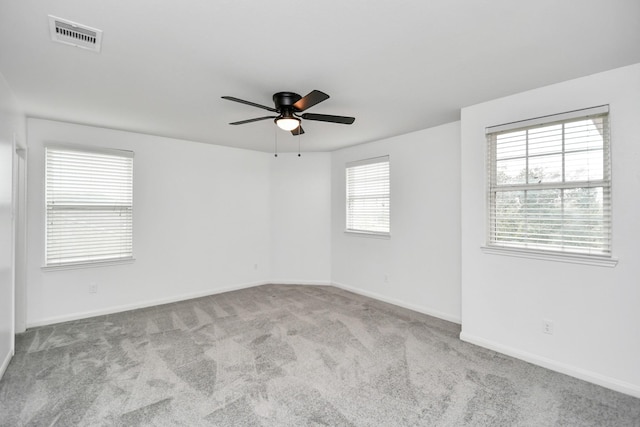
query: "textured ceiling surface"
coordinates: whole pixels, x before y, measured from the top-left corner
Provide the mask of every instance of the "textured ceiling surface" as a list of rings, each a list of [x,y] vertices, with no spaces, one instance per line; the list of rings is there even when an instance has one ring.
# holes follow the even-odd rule
[[[554,83],[640,62],[640,0],[542,0],[525,2],[509,0],[393,1],[252,1],[242,0],[194,1],[143,0],[124,2],[88,0],[0,0],[0,71],[28,116],[58,120],[262,151],[272,151],[276,137],[280,151],[295,151],[300,143],[303,151],[327,151],[422,129],[457,120],[462,107]],[[264,110],[220,99],[226,94],[269,106],[274,92],[291,91],[303,95],[317,88],[332,97],[307,112],[356,116],[353,126],[308,121],[303,124],[306,133],[299,138],[277,129],[271,119],[234,127],[227,123],[266,115]],[[50,41],[48,14],[103,30],[102,51],[97,53]]]

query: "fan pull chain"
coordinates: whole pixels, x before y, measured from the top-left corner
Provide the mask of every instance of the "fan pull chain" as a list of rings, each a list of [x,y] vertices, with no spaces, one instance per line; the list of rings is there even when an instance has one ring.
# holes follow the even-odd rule
[[[300,125],[298,132],[298,157],[301,157],[300,150],[300,145],[301,131],[301,127]]]
[[[278,126],[274,127],[274,132],[275,130],[274,137],[274,141],[275,146],[274,150],[275,152],[274,157],[278,157],[277,140],[277,134],[278,132],[277,127]]]

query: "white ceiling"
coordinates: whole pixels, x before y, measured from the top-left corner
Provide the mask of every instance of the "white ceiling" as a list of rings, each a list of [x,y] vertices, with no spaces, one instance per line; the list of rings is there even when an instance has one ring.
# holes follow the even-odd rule
[[[226,123],[267,115],[267,111],[220,99],[224,94],[271,106],[272,93],[289,90],[303,95],[317,88],[332,96],[307,112],[356,116],[353,126],[306,121],[300,142],[303,151],[328,151],[458,120],[462,107],[530,89],[626,65],[640,62],[640,1],[636,0],[439,0],[366,0],[267,1],[231,0],[144,0],[126,1],[82,0],[0,0],[0,70],[27,115],[262,151],[273,151],[276,134],[280,151],[297,151],[298,138],[277,129],[270,120],[233,127]],[[47,14],[103,30],[102,52],[96,53],[57,43],[50,40]]]

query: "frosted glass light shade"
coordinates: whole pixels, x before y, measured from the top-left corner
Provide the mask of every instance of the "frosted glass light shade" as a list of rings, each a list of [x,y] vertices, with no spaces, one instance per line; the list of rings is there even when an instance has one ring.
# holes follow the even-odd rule
[[[283,117],[285,118],[280,118],[276,119],[276,122],[277,126],[286,131],[291,131],[297,128],[300,124],[300,120],[297,118],[287,117]]]

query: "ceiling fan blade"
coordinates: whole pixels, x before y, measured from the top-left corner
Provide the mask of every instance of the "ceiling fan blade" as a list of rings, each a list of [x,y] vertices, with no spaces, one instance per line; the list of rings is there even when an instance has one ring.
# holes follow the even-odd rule
[[[294,109],[299,112],[303,111],[319,103],[324,101],[330,97],[327,94],[317,90],[314,90],[293,104]]]
[[[351,124],[355,121],[354,117],[339,116],[322,114],[306,113],[301,115],[302,119],[319,121],[336,123],[345,124]]]
[[[305,133],[302,127],[303,126],[298,126],[297,128],[291,131],[292,135],[297,136],[295,135],[300,135]]]
[[[278,112],[275,108],[262,105],[248,101],[233,97],[229,96],[223,96],[220,98],[224,99],[244,104],[264,109],[273,112]]]
[[[277,116],[263,116],[265,117],[261,117],[250,119],[240,121],[229,123],[231,125],[239,125],[254,122],[268,119],[272,119],[276,117]]]

